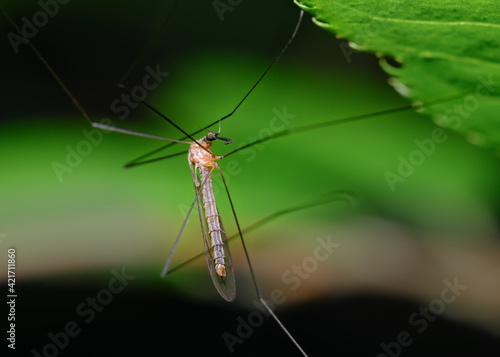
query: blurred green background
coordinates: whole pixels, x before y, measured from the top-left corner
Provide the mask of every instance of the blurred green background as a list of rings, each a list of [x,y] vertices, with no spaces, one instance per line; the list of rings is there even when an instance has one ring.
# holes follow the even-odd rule
[[[239,173],[226,177],[242,228],[277,211],[310,201],[336,189],[354,190],[360,202],[355,210],[341,204],[331,204],[287,215],[247,235],[247,242],[264,295],[276,287],[286,289],[280,274],[309,255],[317,244],[315,238],[331,235],[342,247],[299,289],[286,295],[289,302],[303,302],[326,297],[363,293],[407,298],[411,301],[427,301],[438,296],[444,280],[458,276],[469,284],[471,293],[454,306],[454,316],[491,330],[498,329],[498,271],[499,161],[492,153],[473,146],[455,133],[447,132],[448,138],[392,192],[383,174],[389,171],[397,174],[401,154],[406,160],[417,147],[414,141],[428,139],[435,127],[430,118],[409,111],[292,135],[267,142],[254,151],[238,153],[219,163],[223,170],[233,164]],[[24,284],[73,288],[101,286],[108,281],[111,269],[124,267],[137,277],[133,289],[222,303],[208,277],[205,261],[163,280],[158,276],[194,195],[185,156],[125,170],[123,164],[162,145],[162,142],[112,133],[104,135],[102,142],[59,182],[52,166],[54,162],[65,164],[68,147],[75,149],[86,137],[81,133],[90,127],[29,48],[21,45],[20,54],[14,54],[5,35],[14,30],[2,19],[1,113],[2,221],[0,232],[8,235],[0,245],[18,249],[18,270]],[[291,1],[243,2],[220,21],[211,2],[186,1],[179,4],[165,28],[126,83],[131,87],[141,84],[147,65],[171,73],[159,87],[148,93],[147,100],[190,133],[229,113],[261,75],[289,38],[300,13]],[[271,126],[276,109],[294,115],[285,129],[408,105],[389,85],[374,56],[356,53],[348,65],[335,38],[313,25],[307,15],[294,43],[233,116],[223,122],[221,135],[233,139],[231,147],[215,143],[212,151],[220,155],[254,139]],[[117,118],[109,105],[122,95],[115,85],[163,19],[164,1],[122,2],[73,1],[63,6],[32,40],[95,121],[109,117],[116,126],[179,139],[177,131],[148,110],[138,107],[124,121]],[[189,220],[174,258],[176,264],[203,250],[196,213]],[[238,302],[247,309],[254,296],[239,242],[232,249],[237,279]],[[41,10],[37,2],[4,1],[2,5],[17,23]],[[224,191],[218,190],[218,205],[228,236],[236,231]],[[77,304],[67,303],[70,311]],[[221,187],[216,176],[214,186]]]

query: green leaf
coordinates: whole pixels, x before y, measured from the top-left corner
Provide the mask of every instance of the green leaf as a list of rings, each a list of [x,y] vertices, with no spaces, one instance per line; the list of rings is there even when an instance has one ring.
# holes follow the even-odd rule
[[[382,68],[393,77],[389,81],[398,92],[414,101],[428,103],[443,99],[447,99],[425,107],[424,112],[431,114],[438,125],[452,129],[464,134],[469,141],[475,144],[500,149],[500,3],[492,0],[463,1],[459,0],[417,1],[367,1],[295,0],[297,5],[315,17],[313,21],[319,26],[349,41],[349,46],[343,42],[341,48],[348,63],[357,50],[375,53],[379,56],[390,57],[399,62],[400,66],[393,66],[384,59],[380,60]]]

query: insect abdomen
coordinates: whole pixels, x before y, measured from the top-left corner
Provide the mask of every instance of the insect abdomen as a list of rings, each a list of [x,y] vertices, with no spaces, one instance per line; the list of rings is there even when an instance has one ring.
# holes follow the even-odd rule
[[[216,272],[221,277],[226,277],[226,267],[225,256],[223,248],[224,243],[222,236],[224,233],[220,222],[220,218],[217,209],[210,176],[206,181],[202,189],[203,203],[208,229],[208,233],[211,238],[211,244],[210,248],[214,262]],[[210,171],[205,168],[200,168],[200,174],[201,182],[203,182]]]

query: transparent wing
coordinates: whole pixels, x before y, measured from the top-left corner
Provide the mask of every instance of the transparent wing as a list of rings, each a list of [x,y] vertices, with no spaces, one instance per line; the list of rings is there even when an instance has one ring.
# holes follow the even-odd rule
[[[222,232],[223,250],[225,257],[226,276],[222,277],[218,275],[215,269],[215,265],[214,258],[211,247],[212,246],[203,203],[203,192],[199,192],[197,204],[204,246],[205,253],[208,269],[214,285],[216,289],[225,300],[230,302],[234,300],[236,295],[236,290],[235,281],[231,257],[225,232],[219,217],[219,222]],[[195,186],[195,191],[197,192],[202,189],[203,180],[200,180],[200,186]],[[211,186],[209,177],[204,184]]]

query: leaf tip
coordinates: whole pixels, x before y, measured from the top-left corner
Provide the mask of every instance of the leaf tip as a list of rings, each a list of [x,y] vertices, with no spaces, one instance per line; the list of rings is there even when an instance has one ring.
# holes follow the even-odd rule
[[[365,47],[356,43],[352,41],[348,41],[348,45],[355,50],[359,51],[363,51],[363,50]]]
[[[403,96],[408,97],[410,96],[411,92],[411,91],[409,88],[396,78],[395,77],[391,77],[388,79],[388,83],[399,93]]]
[[[320,20],[315,17],[312,18],[312,19],[315,24],[320,27],[323,28],[331,27],[331,24],[330,24],[326,22],[324,22]]]

